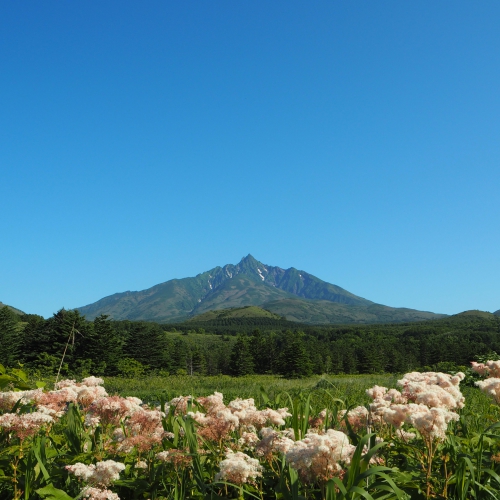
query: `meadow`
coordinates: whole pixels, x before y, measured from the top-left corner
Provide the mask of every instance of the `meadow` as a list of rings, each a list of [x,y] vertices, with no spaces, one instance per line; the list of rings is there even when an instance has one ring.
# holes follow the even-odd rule
[[[500,498],[500,417],[496,401],[461,376],[435,372],[392,375],[319,376],[290,380],[274,376],[147,376],[139,378],[88,377],[80,381],[47,381],[42,389],[20,369],[2,370],[0,400],[0,499],[97,500],[220,498],[246,498],[295,500],[372,499],[445,499]],[[484,384],[493,383],[494,370]],[[486,366],[482,377],[489,374]]]

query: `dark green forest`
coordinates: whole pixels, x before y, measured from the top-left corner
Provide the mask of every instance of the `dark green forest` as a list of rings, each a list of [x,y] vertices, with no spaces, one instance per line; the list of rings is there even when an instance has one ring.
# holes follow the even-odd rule
[[[177,325],[130,321],[114,321],[102,315],[89,323],[78,311],[60,310],[48,319],[35,315],[20,315],[5,307],[0,310],[0,363],[14,367],[19,363],[41,376],[55,374],[60,369],[63,375],[109,375],[138,376],[149,373],[185,375],[206,375],[227,374],[237,376],[252,374],[278,374],[287,377],[298,377],[322,373],[341,374],[403,372],[426,369],[451,369],[468,365],[474,358],[500,351],[500,317],[487,313],[471,312],[436,320],[415,323],[335,326],[309,326],[271,318],[233,318],[195,323],[191,322]]]

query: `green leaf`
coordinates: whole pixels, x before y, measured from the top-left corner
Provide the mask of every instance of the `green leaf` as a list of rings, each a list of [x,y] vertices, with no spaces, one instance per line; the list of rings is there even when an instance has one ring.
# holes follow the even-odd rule
[[[55,488],[51,483],[43,488],[36,490],[37,494],[44,499],[49,500],[73,500],[73,497],[70,497],[67,493],[62,490]]]
[[[22,381],[27,382],[28,380],[27,374],[22,370],[18,369],[11,369],[10,372]]]
[[[270,400],[268,395],[263,386],[261,386],[260,389],[260,394],[264,404],[268,404]]]
[[[1,374],[3,375],[0,375],[0,389],[2,389],[5,387],[14,380],[11,376],[5,374]]]

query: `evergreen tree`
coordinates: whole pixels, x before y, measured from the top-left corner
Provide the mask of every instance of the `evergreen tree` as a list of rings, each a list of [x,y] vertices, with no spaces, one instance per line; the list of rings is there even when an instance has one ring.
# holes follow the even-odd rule
[[[36,318],[29,322],[25,331],[26,332],[24,345],[26,350],[25,355],[27,362],[34,362],[40,354],[46,353],[61,360],[64,354],[64,361],[70,365],[70,369],[73,368],[72,364],[75,360],[83,357],[84,348],[89,329],[84,317],[76,310],[69,311],[62,309],[50,318],[44,321],[37,320]]]
[[[37,356],[43,352],[43,348],[44,342],[41,342],[45,328],[46,321],[42,316],[30,315],[24,329],[22,339],[22,345],[20,351],[20,358],[22,362],[30,362],[37,358]]]
[[[168,354],[169,346],[168,340],[164,332],[159,325],[151,323],[139,322],[130,323],[130,327],[123,350],[125,356],[136,360],[146,367],[154,369],[164,369],[168,370],[170,366]]]
[[[230,358],[230,365],[229,367],[231,375],[236,376],[240,376],[252,374],[254,370],[254,361],[250,349],[248,340],[244,337],[240,335],[237,339],[235,344],[233,347]]]
[[[255,373],[262,374],[269,372],[271,368],[269,356],[270,352],[270,346],[266,339],[263,335],[259,329],[255,329],[252,334],[250,341],[250,349],[253,359],[254,363],[254,367]]]
[[[14,366],[17,360],[18,360],[19,348],[21,344],[21,334],[18,328],[17,319],[14,312],[7,307],[0,308],[0,363],[7,366]]]
[[[288,378],[295,378],[309,376],[312,372],[311,362],[303,339],[304,335],[302,332],[293,332],[287,331],[284,336],[284,341],[279,361],[279,370],[281,374]]]
[[[112,374],[116,373],[117,362],[121,359],[123,341],[120,335],[113,326],[113,324],[106,315],[100,315],[93,320],[92,328],[89,328],[88,336],[85,343],[85,347],[83,355],[85,359],[90,359],[92,362],[92,370],[97,374],[98,372]]]

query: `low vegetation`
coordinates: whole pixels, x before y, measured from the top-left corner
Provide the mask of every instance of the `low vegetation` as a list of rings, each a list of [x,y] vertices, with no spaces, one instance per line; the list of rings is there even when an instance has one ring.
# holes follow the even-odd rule
[[[115,322],[102,315],[90,323],[77,312],[61,310],[51,318],[19,314],[3,307],[0,311],[0,357],[7,368],[0,366],[0,500],[75,500],[245,498],[296,500],[371,499],[467,499],[500,498],[500,362],[495,352],[500,349],[500,317],[477,311],[431,322],[394,325],[276,328],[280,318],[262,317],[214,318],[225,325],[185,323],[177,326],[125,321]]]
[[[500,498],[500,417],[497,404],[500,400],[500,361],[490,361],[473,365],[483,393],[462,373],[413,372],[397,377],[388,375],[330,376],[290,380],[268,376],[226,377],[149,377],[141,379],[85,377],[81,382],[65,380],[47,384],[31,382],[21,369],[0,370],[0,499],[98,500],[244,498],[296,500],[371,499],[476,499]]]

